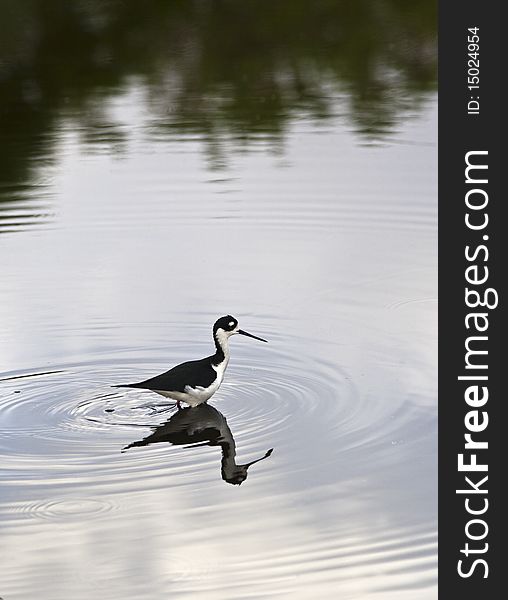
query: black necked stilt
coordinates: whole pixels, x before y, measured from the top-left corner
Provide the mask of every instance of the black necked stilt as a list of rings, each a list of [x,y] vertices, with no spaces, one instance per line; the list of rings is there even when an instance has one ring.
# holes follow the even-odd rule
[[[123,451],[131,448],[146,446],[156,443],[167,442],[174,445],[178,445],[187,447],[214,446],[220,446],[222,451],[221,470],[222,479],[230,484],[240,485],[247,477],[250,466],[263,460],[271,455],[273,449],[269,449],[262,457],[245,464],[236,464],[236,445],[233,435],[224,415],[215,408],[207,404],[202,404],[197,407],[183,409],[174,414],[167,422],[154,428],[152,433],[143,439],[132,443],[125,447]]]
[[[215,354],[200,360],[185,362],[157,376],[138,383],[119,385],[113,387],[125,387],[149,389],[175,401],[180,409],[180,402],[184,402],[193,407],[206,402],[218,389],[223,379],[230,355],[229,348],[229,339],[232,335],[239,334],[265,342],[265,340],[240,329],[237,319],[228,315],[218,319],[213,326],[213,335],[216,348]]]

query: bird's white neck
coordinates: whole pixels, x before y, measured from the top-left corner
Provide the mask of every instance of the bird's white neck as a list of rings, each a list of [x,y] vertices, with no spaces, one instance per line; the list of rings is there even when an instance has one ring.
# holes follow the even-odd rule
[[[214,338],[217,351],[215,355],[216,364],[222,364],[226,366],[229,360],[230,355],[229,344],[229,334],[220,329],[215,333]]]

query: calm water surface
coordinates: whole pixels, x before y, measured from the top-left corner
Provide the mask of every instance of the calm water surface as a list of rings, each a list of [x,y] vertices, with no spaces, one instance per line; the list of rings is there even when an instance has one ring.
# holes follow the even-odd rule
[[[434,14],[426,4],[297,2],[289,3],[180,3],[147,2],[130,10],[120,3],[60,2],[6,3],[0,31],[0,119],[3,151],[0,188],[0,594],[5,600],[89,598],[235,600],[243,598],[426,600],[436,599],[437,505],[437,239]],[[235,336],[225,381],[209,406],[178,412],[150,391],[113,389],[112,384],[144,379],[182,361],[206,356],[212,349],[211,327],[217,316],[235,314],[242,328],[269,340],[269,345]]]

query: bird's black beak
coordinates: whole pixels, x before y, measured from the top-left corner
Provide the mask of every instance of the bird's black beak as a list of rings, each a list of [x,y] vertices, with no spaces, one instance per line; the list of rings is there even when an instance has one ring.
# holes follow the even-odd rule
[[[237,333],[254,339],[267,343],[267,340],[261,338],[239,329],[238,331],[237,329]]]

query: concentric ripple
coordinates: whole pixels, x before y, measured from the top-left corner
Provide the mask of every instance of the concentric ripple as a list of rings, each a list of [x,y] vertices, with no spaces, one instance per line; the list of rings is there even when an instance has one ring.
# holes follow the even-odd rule
[[[3,482],[19,485],[19,478],[29,478],[32,484],[39,479],[46,482],[49,472],[61,486],[71,474],[75,485],[77,476],[89,482],[91,471],[96,485],[104,479],[110,482],[111,473],[125,484],[139,482],[139,478],[152,478],[158,470],[186,471],[182,482],[191,483],[193,478],[205,474],[211,461],[217,462],[217,456],[202,456],[167,445],[121,454],[122,448],[129,443],[146,436],[152,429],[168,420],[176,410],[174,404],[149,391],[111,388],[111,382],[125,381],[167,368],[162,358],[153,358],[153,351],[148,350],[149,362],[143,357],[115,364],[106,360],[99,364],[68,364],[42,377],[4,378],[0,403],[0,455],[4,464]],[[228,372],[225,382],[212,402],[225,416],[236,442],[238,453],[246,457],[276,445],[277,440],[293,440],[292,432],[305,437],[304,425],[324,413],[336,431],[345,430],[361,409],[359,401],[351,402],[355,392],[339,367],[323,363],[304,364],[275,343],[274,348],[255,359],[239,351]],[[296,438],[290,443],[299,443]]]
[[[103,498],[93,497],[89,498],[85,497],[69,497],[40,501],[36,501],[23,504],[19,507],[15,507],[14,513],[19,512],[22,517],[40,519],[50,521],[66,521],[70,519],[89,519],[109,514],[113,510],[117,509],[117,506],[110,501]]]
[[[48,475],[64,487],[71,473],[74,486],[77,478],[99,485],[113,478],[123,486],[139,485],[140,479],[155,477],[158,471],[177,473],[182,470],[186,476],[174,480],[175,484],[191,484],[194,478],[207,477],[211,462],[218,461],[214,453],[198,453],[165,444],[120,453],[126,445],[144,437],[154,428],[166,422],[175,412],[174,404],[149,391],[112,388],[110,384],[144,377],[167,368],[167,359],[157,355],[155,349],[145,349],[141,356],[115,362],[107,358],[96,364],[87,363],[60,365],[44,377],[6,378],[1,382],[0,417],[0,457],[4,465],[3,482],[19,485],[19,479],[29,479],[32,485],[38,480],[47,482]],[[225,416],[236,442],[238,454],[246,459],[278,444],[285,448],[286,469],[302,469],[302,457],[291,465],[291,455],[303,444],[312,446],[316,436],[330,440],[326,455],[319,460],[333,461],[341,454],[364,447],[374,450],[380,445],[385,448],[404,442],[397,430],[406,428],[415,417],[410,404],[390,405],[390,412],[378,413],[365,405],[366,399],[358,394],[351,380],[339,365],[292,353],[289,345],[276,338],[262,354],[240,347],[235,355],[222,387],[212,400],[212,404]],[[198,348],[194,354],[207,352]]]
[[[244,464],[263,456],[269,448],[274,448],[271,458],[253,467],[243,490],[251,490],[242,503],[229,506],[228,536],[233,539],[249,536],[255,550],[227,560],[217,572],[215,558],[189,569],[177,561],[167,582],[176,592],[199,591],[205,580],[208,598],[242,596],[238,581],[261,594],[292,596],[295,588],[289,584],[297,571],[301,582],[326,595],[330,582],[339,579],[346,590],[349,578],[368,578],[372,568],[383,574],[380,579],[388,590],[410,577],[406,585],[417,593],[434,583],[436,539],[431,523],[397,514],[397,530],[390,532],[374,511],[381,496],[389,505],[391,489],[400,489],[400,465],[420,461],[421,439],[435,428],[435,416],[403,396],[391,398],[389,390],[380,389],[377,398],[359,391],[351,374],[332,358],[319,360],[293,349],[313,344],[313,340],[270,334],[270,344],[261,349],[236,343],[226,379],[210,403],[225,417],[235,442],[237,464]],[[209,347],[192,347],[183,341],[174,343],[174,356],[166,356],[164,340],[126,357],[118,347],[95,360],[90,359],[5,375],[0,382],[0,461],[4,464],[0,478],[5,493],[0,513],[6,528],[47,523],[72,524],[100,519],[115,520],[127,498],[142,498],[143,510],[149,494],[179,494],[188,499],[176,510],[183,524],[190,515],[206,517],[206,525],[193,532],[193,543],[205,548],[211,539],[223,537],[224,517],[221,506],[210,505],[208,490],[219,489],[226,494],[226,485],[221,480],[221,449],[216,447],[181,447],[164,442],[126,449],[171,419],[177,412],[174,404],[150,391],[110,387],[118,383],[142,379],[161,371],[185,356],[205,355]],[[277,498],[279,517],[265,517],[279,539],[260,554],[255,545],[263,544],[262,535],[251,516],[265,501],[263,496]],[[312,545],[292,535],[301,528],[315,532],[316,540]],[[414,511],[426,499],[413,496]],[[228,506],[230,490],[222,501]]]

